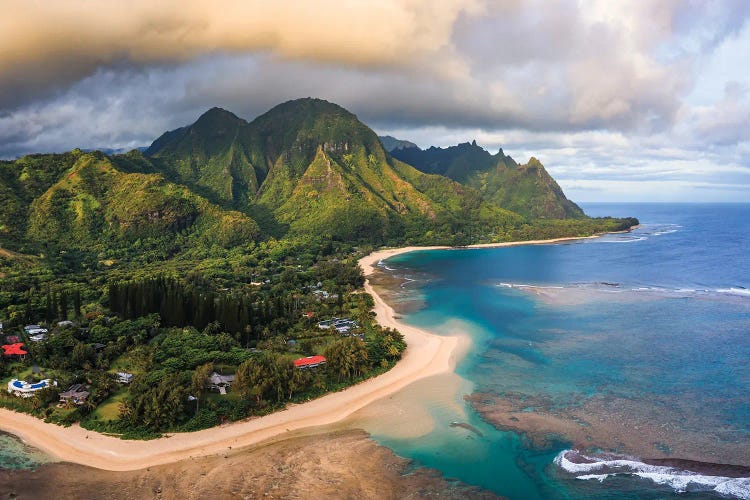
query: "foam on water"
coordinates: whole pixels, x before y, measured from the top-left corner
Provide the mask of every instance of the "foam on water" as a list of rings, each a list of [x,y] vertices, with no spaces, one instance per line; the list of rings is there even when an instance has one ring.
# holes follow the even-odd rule
[[[610,454],[600,456],[592,455],[586,455],[574,450],[564,450],[555,457],[554,463],[563,470],[574,475],[580,480],[596,480],[603,483],[607,478],[615,476],[634,476],[649,480],[657,484],[666,486],[678,493],[711,491],[724,495],[745,500],[750,500],[750,477],[733,478],[729,477],[707,475],[666,466],[652,465],[644,463],[633,457],[620,457]]]
[[[704,288],[700,289],[696,288],[682,287],[672,288],[656,286],[634,286],[628,287],[618,283],[593,282],[587,283],[573,283],[560,286],[555,285],[499,282],[496,286],[501,288],[522,289],[557,290],[590,290],[599,292],[618,293],[650,293],[668,296],[672,295],[680,297],[689,296],[715,296],[728,295],[738,297],[746,297],[750,298],[750,290],[743,287],[734,287]]]

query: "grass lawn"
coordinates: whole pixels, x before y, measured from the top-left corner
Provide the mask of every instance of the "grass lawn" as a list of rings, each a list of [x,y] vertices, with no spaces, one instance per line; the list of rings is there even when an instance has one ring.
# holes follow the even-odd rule
[[[71,408],[65,407],[62,408],[58,407],[54,407],[52,414],[48,417],[54,422],[59,422],[63,421],[67,416],[76,411],[76,407],[69,407]]]
[[[120,402],[124,399],[127,394],[127,388],[123,387],[96,408],[92,414],[92,418],[95,418],[101,421],[115,420],[119,419]]]
[[[222,395],[217,392],[212,391],[205,394],[205,398],[207,402],[210,401],[219,401],[223,399],[234,401],[239,401],[241,398],[239,391],[232,391],[231,388],[226,395]]]

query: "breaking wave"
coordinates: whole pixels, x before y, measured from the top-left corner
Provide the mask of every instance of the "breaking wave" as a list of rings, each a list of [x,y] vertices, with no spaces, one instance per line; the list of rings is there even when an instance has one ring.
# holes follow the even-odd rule
[[[673,288],[654,286],[642,286],[628,287],[619,283],[605,282],[595,282],[573,283],[562,286],[556,285],[538,285],[534,284],[499,282],[496,286],[503,288],[535,290],[588,290],[597,292],[618,293],[649,293],[664,296],[687,297],[714,296],[730,296],[746,298],[750,298],[750,290],[741,286],[736,286],[720,288]]]
[[[597,480],[601,482],[612,476],[634,476],[649,480],[657,484],[669,487],[678,493],[695,492],[713,492],[735,498],[746,500],[750,500],[750,477],[731,477],[701,473],[669,466],[648,464],[631,457],[621,456],[613,454],[585,455],[575,450],[564,450],[555,457],[554,463],[563,470],[574,475],[580,480]],[[709,467],[714,464],[704,464]]]
[[[643,224],[631,232],[608,234],[596,239],[586,240],[590,243],[632,243],[646,240],[652,237],[657,237],[677,232],[681,230],[683,226],[676,224]]]

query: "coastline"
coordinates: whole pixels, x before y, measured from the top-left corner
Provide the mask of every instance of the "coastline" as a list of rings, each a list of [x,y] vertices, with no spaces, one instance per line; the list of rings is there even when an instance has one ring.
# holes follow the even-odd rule
[[[401,360],[388,372],[345,389],[302,404],[291,405],[285,410],[261,417],[189,433],[175,433],[150,441],[129,441],[84,429],[77,425],[62,427],[47,423],[33,416],[0,408],[0,430],[16,435],[24,441],[59,460],[111,471],[131,471],[193,458],[224,453],[230,450],[254,445],[289,432],[337,423],[373,402],[387,396],[420,379],[453,371],[458,358],[468,345],[468,338],[459,336],[439,336],[399,321],[393,309],[375,291],[367,278],[382,259],[417,250],[455,249],[447,246],[411,247],[378,250],[360,259],[359,263],[366,279],[364,289],[374,298],[376,319],[381,326],[397,329],[404,335],[407,347]],[[459,248],[486,248],[555,243],[599,237],[589,236],[473,245]]]

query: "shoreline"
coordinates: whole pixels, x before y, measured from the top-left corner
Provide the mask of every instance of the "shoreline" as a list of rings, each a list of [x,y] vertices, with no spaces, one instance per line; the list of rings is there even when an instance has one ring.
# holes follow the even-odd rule
[[[486,248],[558,243],[599,237],[595,236],[573,237],[472,245],[467,247],[432,246],[428,247],[413,246],[378,250],[358,260],[365,277],[364,290],[373,296],[376,320],[381,326],[397,329],[404,335],[407,347],[401,360],[388,372],[345,389],[302,404],[291,405],[287,409],[264,416],[189,433],[173,433],[151,441],[138,441],[126,440],[81,428],[77,423],[67,428],[48,423],[31,415],[0,408],[0,430],[10,433],[59,460],[111,471],[131,471],[203,456],[215,455],[257,444],[290,432],[338,423],[372,402],[387,396],[420,379],[453,371],[459,356],[466,351],[468,338],[463,336],[440,336],[398,321],[395,311],[375,291],[367,278],[381,260],[400,254],[421,250]]]

